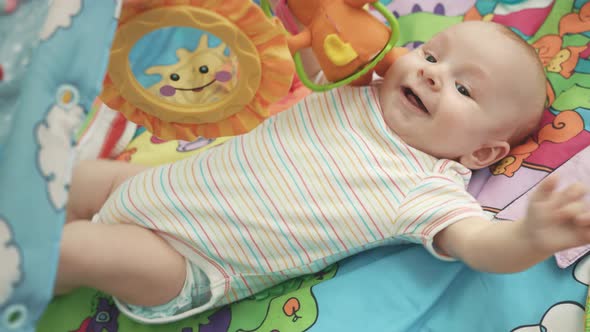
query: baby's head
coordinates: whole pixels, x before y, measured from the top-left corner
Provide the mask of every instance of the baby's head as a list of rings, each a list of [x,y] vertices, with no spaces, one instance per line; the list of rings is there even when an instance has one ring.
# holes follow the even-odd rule
[[[409,145],[436,157],[456,160],[473,170],[485,167],[504,157],[509,151],[511,145],[517,144],[535,129],[540,120],[546,98],[546,82],[542,65],[533,48],[508,29],[498,24],[487,22],[464,22],[444,30],[421,47],[398,59],[388,72],[380,89],[380,102],[386,124]]]

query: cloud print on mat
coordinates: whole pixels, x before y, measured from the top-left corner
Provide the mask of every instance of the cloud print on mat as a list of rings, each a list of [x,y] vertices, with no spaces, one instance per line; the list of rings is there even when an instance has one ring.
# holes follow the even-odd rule
[[[74,147],[72,139],[84,117],[84,111],[77,103],[77,97],[78,93],[76,88],[72,86],[63,86],[59,88],[57,104],[52,107],[47,114],[45,119],[36,127],[36,136],[39,147],[38,156],[38,165],[41,172],[47,183],[47,189],[50,201],[57,210],[63,209],[67,201],[69,178],[74,157]]]
[[[52,0],[49,10],[46,21],[40,33],[40,38],[43,40],[47,40],[60,28],[66,28],[70,26],[72,21],[72,17],[78,14],[81,8],[81,0]]]
[[[21,277],[21,269],[20,271],[21,261],[20,252],[14,243],[9,225],[0,217],[0,260],[2,267],[0,270],[0,307],[2,307],[8,300],[11,296],[15,286]]]
[[[590,285],[590,255],[587,255],[577,263],[574,268],[573,273],[574,279],[579,282],[585,285]]]
[[[527,325],[520,326],[510,331],[512,332],[582,332],[584,329],[584,310],[582,305],[574,302],[562,302],[554,305],[544,314],[539,324]]]

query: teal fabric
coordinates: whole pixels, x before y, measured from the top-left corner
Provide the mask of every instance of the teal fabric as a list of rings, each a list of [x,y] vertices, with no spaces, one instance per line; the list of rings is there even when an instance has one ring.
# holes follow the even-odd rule
[[[51,332],[85,330],[88,324],[103,325],[107,331],[268,331],[507,331],[518,332],[541,331],[577,331],[581,324],[590,275],[588,271],[589,257],[566,269],[559,269],[552,258],[524,272],[510,275],[497,275],[473,271],[463,264],[437,261],[420,246],[382,248],[345,260],[329,272],[293,281],[250,299],[166,326],[141,326],[120,314],[106,295],[90,290],[83,290],[54,301],[45,323],[38,330]],[[3,129],[4,140],[0,163],[0,258],[3,268],[9,267],[9,258],[17,262],[16,282],[4,289],[2,279],[4,270],[0,270],[0,331],[9,331],[7,321],[17,331],[31,331],[49,299],[55,273],[59,236],[67,190],[68,165],[74,157],[69,133],[86,113],[99,90],[116,21],[114,0],[53,0],[62,10],[74,3],[83,1],[68,25],[61,26],[47,39],[37,44],[36,37],[48,12],[48,0],[20,1],[16,11],[10,14],[1,13],[10,0],[0,0],[0,62],[5,68],[4,80],[0,82],[0,115],[7,114]],[[535,182],[528,179],[539,179],[560,166],[590,143],[587,97],[589,88],[590,30],[560,24],[562,17],[579,12],[590,5],[588,0],[503,0],[381,0],[400,20],[402,45],[411,48],[419,46],[439,30],[463,20],[466,12],[477,19],[487,18],[506,25],[531,43],[550,44],[541,37],[552,35],[559,37],[560,45],[556,51],[570,47],[585,47],[576,57],[573,71],[548,72],[548,77],[557,99],[544,115],[543,125],[551,125],[559,112],[575,110],[587,128],[560,144],[541,144],[515,175],[491,174],[485,169],[476,175],[474,184],[483,188],[473,189],[484,206],[501,211]],[[11,61],[7,56],[19,41],[22,45]],[[11,35],[19,26],[26,27],[27,33]],[[491,194],[485,190],[500,190]],[[550,54],[549,61],[558,54]]]
[[[108,53],[116,25],[114,0],[94,1],[70,0],[0,1],[0,64],[2,68],[0,87],[0,259],[4,271],[0,271],[0,331],[32,331],[51,296],[57,264],[58,248],[70,171],[70,162],[74,159],[73,133],[100,90],[108,58]],[[17,6],[14,11],[6,12],[8,1]]]

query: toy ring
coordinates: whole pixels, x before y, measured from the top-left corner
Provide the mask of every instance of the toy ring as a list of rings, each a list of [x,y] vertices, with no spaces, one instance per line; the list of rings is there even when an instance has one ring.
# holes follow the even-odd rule
[[[200,136],[207,137],[229,136],[247,132],[269,116],[268,106],[288,94],[295,71],[293,62],[287,47],[286,38],[278,20],[267,19],[262,10],[251,1],[239,0],[154,0],[138,3],[126,3],[122,9],[121,16],[111,51],[108,69],[100,98],[108,106],[121,112],[130,120],[144,126],[159,138],[192,140]],[[141,44],[144,37],[168,28],[179,29],[193,29],[202,33],[197,47],[192,51],[185,48],[177,48],[173,64],[159,64],[146,69],[141,73],[158,78],[156,83],[149,86],[141,85],[132,69],[131,59],[136,44]],[[218,40],[217,45],[211,46],[213,39]]]

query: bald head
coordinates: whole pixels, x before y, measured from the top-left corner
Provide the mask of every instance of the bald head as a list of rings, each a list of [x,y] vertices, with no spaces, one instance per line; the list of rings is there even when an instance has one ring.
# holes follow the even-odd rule
[[[467,21],[448,28],[449,35],[471,34],[473,38],[477,38],[482,52],[487,52],[496,56],[500,66],[496,64],[493,75],[499,78],[496,88],[498,108],[506,112],[502,115],[508,119],[510,125],[505,124],[497,129],[503,132],[511,146],[519,144],[536,129],[540,121],[546,101],[546,79],[543,65],[534,48],[508,27],[493,22],[473,21]]]
[[[529,111],[530,115],[523,117],[521,125],[510,138],[509,143],[514,146],[520,143],[538,127],[547,100],[546,89],[546,78],[543,65],[537,53],[536,49],[529,44],[523,39],[508,27],[494,23],[497,29],[509,39],[516,43],[519,48],[522,49],[524,54],[530,62],[531,67],[530,74],[530,84],[524,86],[523,89],[531,89],[528,93],[531,97],[527,104],[524,105],[524,111]]]
[[[436,157],[457,160],[473,170],[485,167],[505,156],[510,151],[510,146],[518,143],[536,128],[543,111],[545,100],[545,80],[543,68],[534,50],[510,31],[496,23],[471,21],[454,25],[440,32],[419,48],[398,59],[388,73],[380,90],[380,101],[388,126],[410,145]],[[417,103],[426,115],[416,115],[408,110]]]

